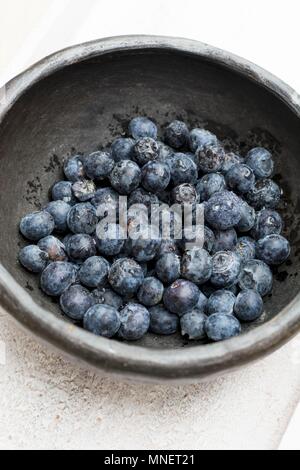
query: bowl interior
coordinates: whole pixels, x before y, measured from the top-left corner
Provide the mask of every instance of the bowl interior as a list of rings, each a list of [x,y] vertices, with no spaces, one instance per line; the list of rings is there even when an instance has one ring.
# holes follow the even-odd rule
[[[284,103],[256,82],[229,69],[197,56],[169,50],[145,50],[111,53],[67,67],[32,86],[15,104],[0,126],[0,222],[1,230],[0,261],[22,286],[28,290],[37,303],[48,309],[54,315],[62,316],[57,304],[43,294],[39,288],[38,277],[29,274],[22,269],[17,260],[18,250],[26,244],[18,231],[19,220],[25,213],[36,210],[48,201],[48,191],[52,184],[62,177],[61,163],[67,155],[77,152],[89,152],[108,145],[115,137],[125,133],[129,119],[138,114],[152,117],[161,128],[175,118],[183,119],[192,127],[204,126],[215,133],[227,146],[244,154],[251,146],[264,145],[273,152],[276,163],[276,179],[284,190],[284,198],[280,207],[285,221],[285,233],[292,245],[292,255],[288,262],[276,270],[273,294],[266,301],[266,312],[259,322],[244,329],[253,328],[273,317],[295,297],[299,290],[300,280],[298,269],[300,262],[300,233],[299,229],[300,211],[299,199],[300,159],[299,119]],[[179,336],[164,338],[148,335],[139,344],[149,348],[175,348],[198,345],[187,342]]]

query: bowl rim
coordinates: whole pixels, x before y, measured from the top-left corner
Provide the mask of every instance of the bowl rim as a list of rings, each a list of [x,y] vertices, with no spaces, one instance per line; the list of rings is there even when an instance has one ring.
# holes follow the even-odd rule
[[[71,357],[106,373],[133,379],[155,382],[193,382],[234,369],[242,365],[265,356],[282,345],[300,330],[300,311],[299,307],[300,293],[277,315],[269,321],[238,337],[219,343],[195,346],[183,349],[150,349],[132,344],[131,345],[98,337],[78,327],[68,323],[37,304],[26,290],[18,284],[0,262],[0,305],[25,328]],[[170,37],[138,35],[105,38],[73,46],[53,54],[40,61],[13,79],[5,85],[5,101],[0,107],[0,124],[9,110],[25,91],[42,79],[69,65],[112,52],[147,49],[167,50],[181,52],[197,56],[232,70],[259,84],[274,94],[290,108],[300,118],[300,97],[292,88],[270,73],[255,64],[228,52],[194,40]]]

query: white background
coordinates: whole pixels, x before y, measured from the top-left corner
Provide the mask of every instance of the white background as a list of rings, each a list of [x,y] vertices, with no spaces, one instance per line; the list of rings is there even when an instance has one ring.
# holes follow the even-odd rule
[[[274,73],[300,92],[299,53],[299,27],[300,5],[297,0],[124,0],[0,0],[0,86],[34,62],[63,47],[101,37],[126,34],[150,34],[180,36],[200,40],[241,55]],[[300,372],[299,362],[293,360],[300,347],[299,339],[261,365],[206,387],[188,388],[184,415],[182,411],[184,396],[175,391],[171,411],[168,407],[168,393],[151,387],[134,389],[116,385],[120,399],[127,393],[138,396],[136,407],[127,397],[127,407],[121,407],[126,419],[130,416],[127,429],[133,433],[132,441],[121,433],[122,425],[114,411],[117,402],[102,402],[102,416],[97,427],[100,433],[101,421],[110,418],[118,423],[120,434],[114,428],[93,445],[99,448],[119,447],[124,439],[128,446],[147,447],[147,438],[144,442],[134,425],[135,420],[144,416],[144,424],[149,427],[149,446],[161,444],[161,448],[179,448],[182,441],[189,448],[249,448],[254,447],[277,448],[299,396]],[[77,380],[78,371],[66,362],[62,372],[59,356],[48,356],[48,348],[40,349],[35,343],[27,341],[16,328],[11,326],[4,313],[0,313],[0,320],[3,319],[2,332],[6,331],[6,341],[8,366],[0,366],[0,394],[2,406],[0,420],[0,447],[43,448],[50,446],[58,448],[66,446],[72,448],[72,411],[58,412],[61,403],[65,403],[67,391],[62,387],[62,381],[69,379],[68,386],[74,387],[72,400],[83,409],[87,399],[83,383]],[[297,412],[280,448],[300,449],[300,411]],[[166,427],[161,426],[161,431],[154,426],[155,404],[167,414]],[[205,413],[207,434],[190,418],[190,413],[198,413]],[[181,429],[173,440],[168,431],[168,422],[172,424],[178,411]],[[52,428],[51,414],[69,418],[61,437],[59,423]],[[41,405],[34,390],[40,390],[48,403],[42,417],[38,409]],[[139,393],[153,393],[153,400],[144,405]],[[87,448],[89,440],[87,436],[77,439],[77,446]],[[101,382],[103,395],[108,394],[113,382]],[[89,377],[85,382],[90,391],[97,380]],[[80,419],[85,420],[78,409],[76,416],[78,429]],[[239,429],[230,426],[231,419],[240,425]],[[285,386],[277,384],[284,375]],[[198,440],[202,430],[206,439]],[[48,371],[47,377],[41,372],[43,367]],[[176,396],[180,396],[180,402],[175,407]],[[29,361],[26,368],[20,359]],[[24,427],[24,419],[28,420],[28,427]],[[91,411],[95,405],[91,397]],[[189,431],[192,423],[194,434]],[[235,399],[237,406],[232,408]],[[110,416],[105,415],[109,409]],[[33,358],[34,353],[39,359]]]

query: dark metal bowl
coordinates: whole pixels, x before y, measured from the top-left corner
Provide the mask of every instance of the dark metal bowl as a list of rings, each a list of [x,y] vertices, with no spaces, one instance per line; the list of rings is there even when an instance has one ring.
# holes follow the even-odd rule
[[[47,58],[7,84],[5,101],[0,110],[0,183],[1,187],[0,222],[1,232],[0,255],[0,291],[1,305],[27,329],[72,356],[106,372],[144,380],[161,381],[188,381],[197,380],[232,369],[259,358],[280,346],[298,331],[300,323],[299,293],[300,279],[298,275],[300,247],[299,223],[300,217],[299,193],[300,167],[300,100],[298,95],[281,81],[251,63],[227,53],[197,42],[181,39],[139,36],[106,39],[70,48]],[[57,305],[43,295],[38,286],[38,280],[20,268],[17,259],[19,247],[25,243],[18,231],[20,216],[39,207],[48,200],[48,189],[61,175],[61,161],[66,155],[76,151],[91,151],[112,141],[114,137],[125,131],[129,118],[138,114],[151,116],[161,127],[175,118],[182,118],[192,126],[204,125],[233,147],[244,152],[253,145],[264,145],[271,149],[275,157],[277,171],[276,178],[284,188],[285,196],[282,207],[286,224],[286,233],[292,244],[292,259],[275,273],[274,294],[266,301],[266,313],[264,319],[248,328],[240,337],[218,344],[187,343],[178,336],[163,338],[150,335],[137,344],[127,344],[94,336],[75,326],[62,317]]]

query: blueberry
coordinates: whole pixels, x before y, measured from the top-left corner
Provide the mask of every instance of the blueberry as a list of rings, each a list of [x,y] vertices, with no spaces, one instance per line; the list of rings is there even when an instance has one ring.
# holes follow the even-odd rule
[[[203,176],[197,183],[196,190],[200,197],[201,202],[209,200],[212,195],[225,189],[226,189],[226,184],[225,179],[223,175],[219,173],[210,173]]]
[[[83,158],[81,155],[77,155],[71,157],[64,162],[64,171],[65,175],[69,181],[74,182],[84,179],[85,175],[83,163]]]
[[[209,131],[204,129],[194,128],[190,133],[190,147],[193,152],[196,152],[200,147],[201,151],[205,146],[212,145],[216,145],[218,144],[218,140],[216,136]]]
[[[95,196],[96,188],[95,184],[93,181],[87,180],[81,180],[83,181],[78,181],[74,183],[73,182],[72,190],[75,197],[81,202],[85,202],[90,200]]]
[[[217,230],[226,230],[233,227],[238,224],[241,218],[241,213],[240,208],[239,201],[237,197],[234,193],[227,191],[216,193],[209,199],[205,205],[205,218],[208,223],[212,227]]]
[[[118,138],[112,143],[111,148],[111,152],[113,159],[117,162],[121,161],[122,160],[130,160],[133,158],[135,141],[133,139],[129,138]]]
[[[218,290],[213,293],[208,300],[207,307],[207,314],[212,315],[218,313],[223,313],[228,315],[233,314],[233,311],[236,299],[235,295],[231,291],[227,290]]]
[[[79,271],[78,276],[81,283],[85,286],[91,288],[95,288],[99,287],[104,286],[108,279],[108,274],[110,267],[109,263],[105,258],[94,256],[89,258],[84,262]]]
[[[210,256],[207,251],[201,248],[194,248],[185,252],[182,259],[182,276],[192,282],[196,284],[203,284],[209,280],[212,274],[212,261]]]
[[[142,228],[139,234],[136,234],[136,237],[128,240],[130,248],[130,252],[133,258],[139,262],[147,262],[152,260],[156,257],[161,244],[161,239],[157,236],[154,235],[156,234],[149,229],[151,228]]]
[[[162,283],[158,279],[154,277],[145,278],[141,287],[139,290],[137,295],[139,302],[147,307],[151,307],[156,305],[161,302],[163,297],[164,287]]]
[[[197,304],[199,300],[200,292],[197,286],[191,282],[183,279],[178,279],[180,280],[175,281],[172,285],[165,290],[163,299],[165,307],[169,309],[172,313],[176,313],[180,316],[192,310]]]
[[[196,158],[198,168],[204,173],[214,173],[220,170],[224,162],[225,156],[225,151],[221,145],[217,144],[218,145],[209,145],[202,148],[198,148],[196,152]]]
[[[290,254],[290,245],[288,241],[283,236],[276,234],[271,234],[262,239],[258,240],[256,247],[256,255],[258,259],[260,259],[269,265],[279,265],[284,263],[288,258]]]
[[[175,253],[170,252],[165,254],[157,261],[155,269],[157,277],[165,284],[171,284],[179,278],[181,274],[181,261],[179,256]]]
[[[50,213],[46,211],[38,211],[40,212],[35,212],[27,215],[23,217],[20,223],[20,230],[23,236],[29,240],[37,241],[49,235],[53,232],[55,225],[54,219]]]
[[[142,188],[138,188],[130,194],[128,202],[129,206],[136,205],[134,204],[139,204],[143,205],[148,208],[147,209],[151,210],[151,205],[158,204],[159,204],[159,200],[158,196],[150,192],[149,192]]]
[[[98,217],[103,218],[115,213],[117,213],[119,205],[119,194],[110,187],[104,187],[106,188],[101,188],[96,191],[91,201],[92,205],[96,208]]]
[[[94,300],[92,296],[89,291],[80,285],[72,285],[64,291],[60,298],[60,304],[61,308],[66,315],[72,319],[76,321],[82,321],[85,314],[94,304]]]
[[[150,314],[150,331],[155,334],[160,335],[171,335],[177,332],[179,325],[179,320],[178,316],[171,313],[167,310],[161,305],[153,307],[149,310]]]
[[[174,186],[178,186],[185,183],[195,184],[197,180],[198,176],[198,172],[197,167],[193,160],[184,153],[175,153],[172,157],[167,160],[170,170],[171,174],[171,178]]]
[[[206,338],[205,324],[207,319],[206,315],[200,311],[195,309],[190,312],[182,316],[180,320],[181,328],[181,332],[182,336],[187,336],[189,340],[201,340]]]
[[[162,239],[161,244],[161,245],[157,254],[157,259],[159,259],[164,255],[169,253],[173,253],[177,255],[179,255],[180,254],[178,246],[177,241],[173,239]]]
[[[272,154],[267,150],[263,148],[254,148],[247,154],[246,159],[246,163],[253,171],[256,177],[260,179],[264,178],[268,178],[272,175],[274,168],[274,163],[272,158]]]
[[[251,259],[254,259],[256,254],[256,245],[255,240],[250,237],[246,236],[238,239],[235,249],[236,253],[240,256],[243,262],[245,262]]]
[[[69,212],[67,219],[67,223],[70,230],[74,233],[80,234],[81,233],[91,234],[95,232],[98,219],[97,220],[96,210],[92,204],[88,203],[79,203],[72,207]]]
[[[239,322],[233,315],[229,315],[221,313],[216,314],[212,315],[207,319],[205,326],[206,333],[209,339],[216,342],[226,340],[239,335],[241,332],[241,326]]]
[[[172,158],[174,151],[172,148],[165,144],[161,142],[158,142],[159,152],[159,160],[162,161],[166,162],[169,158]]]
[[[101,287],[103,288],[98,288],[93,291],[92,295],[96,304],[103,304],[111,306],[117,309],[118,310],[122,307],[123,303],[123,298],[110,289],[105,287]]]
[[[165,142],[170,146],[176,149],[178,149],[182,147],[187,145],[189,141],[189,131],[187,126],[184,122],[177,120],[175,120],[168,125],[165,131]]]
[[[142,171],[142,185],[147,191],[155,193],[159,193],[165,189],[166,189],[170,182],[171,176],[169,166],[165,163],[158,161],[150,162],[143,166]]]
[[[264,306],[263,301],[261,297],[255,290],[248,289],[240,292],[237,298],[235,303],[234,310],[235,315],[240,321],[245,322],[251,322],[256,320],[262,315]]]
[[[143,306],[139,304],[134,303],[130,303],[120,312],[121,326],[118,335],[122,338],[129,341],[138,340],[142,338],[146,334],[149,329],[150,323],[150,315],[148,310]]]
[[[278,185],[272,180],[268,179],[261,179],[255,183],[254,187],[248,192],[246,196],[247,200],[255,209],[259,210],[264,208],[268,208],[275,209],[278,205],[281,198],[282,192]]]
[[[252,188],[255,182],[255,176],[252,169],[248,166],[244,164],[234,164],[231,168],[226,174],[225,178],[228,187],[236,192],[241,194],[246,193]]]
[[[143,271],[141,267],[137,262],[132,259],[124,258],[126,259],[120,259],[113,263],[109,273],[109,282],[113,289],[118,293],[122,295],[129,295],[137,293],[143,282],[144,278]]]
[[[198,225],[197,227],[193,226],[184,228],[182,232],[182,239],[178,241],[183,251],[192,248],[187,245],[192,244],[204,249],[210,253],[213,249],[215,241],[215,237],[213,232],[209,227],[205,226]]]
[[[149,162],[152,161],[158,160],[159,156],[159,146],[157,142],[153,139],[149,137],[145,137],[138,140],[135,145],[134,150],[134,159],[137,164],[142,167]]]
[[[281,217],[279,213],[271,209],[264,209],[256,214],[255,223],[251,234],[258,240],[272,234],[280,234],[282,230],[283,226],[283,222]]]
[[[137,117],[133,119],[132,119],[129,124],[129,134],[135,139],[137,139],[145,137],[150,137],[154,139],[158,138],[157,137],[157,128],[155,124],[149,119],[146,117]]]
[[[42,239],[38,242],[38,246],[40,249],[48,254],[49,260],[54,261],[65,261],[67,260],[67,256],[65,250],[65,245],[57,238],[53,236],[49,236]]]
[[[91,154],[85,158],[84,163],[84,167],[86,174],[90,179],[95,180],[101,180],[109,176],[114,167],[115,162],[111,154],[107,152],[102,151],[98,151]]]
[[[134,162],[130,160],[122,160],[116,164],[113,170],[110,175],[110,181],[113,188],[120,194],[125,195],[129,195],[133,191],[139,187],[141,180],[141,171],[138,165]]]
[[[54,230],[60,233],[62,233],[66,232],[68,227],[67,223],[67,219],[71,208],[71,206],[63,201],[57,200],[59,201],[53,201],[48,204],[45,209],[49,214],[53,217],[55,225]]]
[[[120,317],[118,311],[114,307],[107,305],[102,305],[98,304],[93,306],[86,312],[84,316],[83,323],[84,328],[90,332],[102,337],[111,338],[116,335],[119,329],[121,324]]]
[[[255,223],[255,219],[256,215],[254,208],[250,206],[247,202],[241,199],[240,200],[240,208],[241,218],[237,225],[237,227],[238,231],[242,232],[246,232],[250,231],[253,227]]]
[[[95,241],[90,235],[86,234],[75,234],[67,241],[66,248],[67,253],[70,259],[74,262],[79,264],[84,262],[88,257],[95,256],[96,252],[96,246]]]
[[[74,264],[67,262],[54,262],[49,264],[43,272],[41,276],[41,288],[47,295],[55,297],[59,297],[66,289],[76,282],[78,269]]]
[[[272,290],[273,278],[271,270],[267,264],[260,260],[248,260],[242,268],[239,278],[239,286],[241,290],[247,289],[251,289],[255,290],[263,297],[270,293]]]
[[[205,226],[204,227],[204,239],[203,248],[210,253],[214,250],[213,249],[215,242],[215,236],[213,232],[209,227]]]
[[[223,175],[227,175],[225,174],[236,164],[240,164],[244,161],[242,157],[232,152],[225,153],[224,161],[220,170]]]
[[[237,283],[241,268],[241,258],[236,253],[228,251],[222,251],[217,253],[212,257],[212,261],[213,265],[212,270],[211,282],[214,286],[219,287],[229,287]]]
[[[213,253],[216,253],[220,251],[234,251],[235,247],[237,243],[237,234],[234,228],[222,231],[216,231],[215,234],[215,241],[213,249]]]
[[[53,187],[52,188],[52,197],[53,201],[55,201],[60,200],[72,205],[76,203],[76,199],[72,191],[72,183],[68,181],[60,181],[56,183],[55,183]]]
[[[203,313],[207,313],[206,312],[207,307],[208,299],[201,290],[198,302],[195,307],[195,309]]]
[[[25,247],[20,251],[19,258],[20,263],[29,271],[35,273],[40,273],[46,268],[49,258],[47,252],[41,250],[38,246],[34,245],[30,245]]]
[[[181,205],[188,204],[192,205],[199,202],[199,198],[196,190],[194,186],[188,183],[185,183],[175,187],[172,192],[172,199],[173,203],[178,204],[183,204]]]
[[[125,239],[126,235],[122,227],[118,224],[111,223],[107,224],[103,227],[98,226],[96,233],[96,242],[98,251],[103,255],[108,256],[113,256],[119,254],[123,248],[125,243]]]

